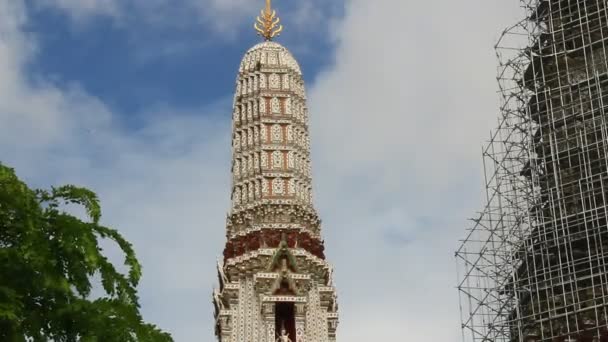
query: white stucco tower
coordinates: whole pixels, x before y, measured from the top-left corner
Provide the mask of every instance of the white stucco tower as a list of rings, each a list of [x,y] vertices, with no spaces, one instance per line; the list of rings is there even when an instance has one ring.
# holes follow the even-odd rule
[[[234,101],[232,133],[232,207],[227,220],[227,239],[223,261],[218,264],[219,288],[214,291],[213,299],[216,319],[216,334],[220,342],[332,342],[336,340],[336,330],[338,322],[336,292],[332,284],[332,267],[325,259],[319,219],[312,203],[311,188],[310,145],[305,89],[300,67],[292,55],[286,48],[271,40],[282,31],[279,21],[268,0],[256,24],[256,30],[266,40],[247,51],[240,65]]]

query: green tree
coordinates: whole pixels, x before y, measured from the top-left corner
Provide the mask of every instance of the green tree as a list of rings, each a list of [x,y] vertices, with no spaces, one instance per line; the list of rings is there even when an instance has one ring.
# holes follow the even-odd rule
[[[15,175],[14,171],[0,163],[0,341],[7,342],[36,341],[131,342],[159,342],[172,341],[171,337],[154,326],[144,322],[140,313],[136,288],[141,275],[141,267],[130,244],[115,230],[99,224],[101,211],[97,195],[89,190],[68,185],[47,190],[32,190]],[[126,274],[120,273],[102,252],[99,242],[104,238],[117,244],[125,255]],[[61,209],[74,204],[82,206],[88,215],[87,223]],[[93,279],[100,279],[104,294],[92,300]]]

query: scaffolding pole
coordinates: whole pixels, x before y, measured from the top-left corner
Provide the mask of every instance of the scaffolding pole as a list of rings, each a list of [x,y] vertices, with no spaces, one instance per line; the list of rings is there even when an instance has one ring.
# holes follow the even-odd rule
[[[501,97],[499,123],[482,151],[486,192],[485,205],[471,226],[456,253],[459,273],[458,288],[460,300],[463,341],[504,342],[571,341],[608,342],[608,83],[608,9],[607,0],[520,0],[526,18],[503,32],[495,48],[499,64],[497,80]]]

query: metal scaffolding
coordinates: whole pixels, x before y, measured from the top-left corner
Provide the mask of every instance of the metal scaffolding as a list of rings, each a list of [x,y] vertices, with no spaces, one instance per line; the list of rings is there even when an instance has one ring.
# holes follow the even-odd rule
[[[486,192],[486,205],[470,227],[456,254],[459,272],[459,288],[463,341],[501,342],[573,341],[608,342],[608,85],[608,0],[520,0],[526,14],[525,19],[504,31],[496,47],[499,62],[498,81],[501,98],[499,122],[483,152]]]

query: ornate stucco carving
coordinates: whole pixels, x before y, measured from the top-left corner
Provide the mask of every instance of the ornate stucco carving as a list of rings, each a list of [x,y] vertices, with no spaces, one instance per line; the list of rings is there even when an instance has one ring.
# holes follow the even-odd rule
[[[221,342],[272,341],[276,338],[275,319],[275,304],[283,302],[294,302],[295,338],[298,342],[311,341],[318,342],[335,341],[335,328],[338,322],[335,290],[332,286],[332,266],[325,260],[324,245],[321,235],[321,222],[312,203],[312,184],[310,160],[310,143],[305,89],[300,66],[288,50],[274,42],[263,42],[248,50],[240,65],[234,100],[232,135],[232,203],[226,222],[227,241],[224,251],[224,260],[218,263],[219,290],[214,291],[213,298],[216,309],[217,328],[216,333]]]

